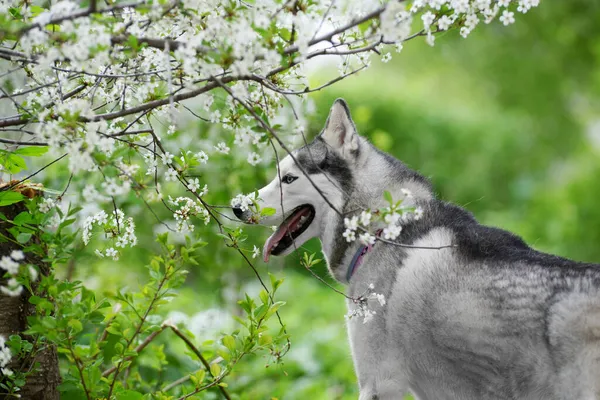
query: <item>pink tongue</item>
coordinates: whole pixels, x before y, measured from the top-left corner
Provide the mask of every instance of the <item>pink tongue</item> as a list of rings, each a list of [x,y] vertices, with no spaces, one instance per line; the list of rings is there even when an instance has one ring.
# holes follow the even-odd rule
[[[309,210],[305,209],[293,216],[290,220],[283,223],[278,228],[267,240],[263,248],[263,260],[268,263],[269,257],[273,248],[275,248],[282,238],[287,234],[289,227],[294,225],[306,214],[308,214]]]
[[[263,259],[265,262],[269,262],[269,257],[272,250],[276,245],[284,236],[287,231],[286,227],[280,226],[275,233],[270,236],[265,243],[263,250]]]

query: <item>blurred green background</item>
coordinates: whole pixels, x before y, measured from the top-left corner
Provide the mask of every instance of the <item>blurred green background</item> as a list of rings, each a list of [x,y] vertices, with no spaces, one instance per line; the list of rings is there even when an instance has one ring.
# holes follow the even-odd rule
[[[438,38],[433,49],[420,39],[407,43],[401,54],[394,54],[391,62],[383,65],[374,54],[372,69],[311,95],[317,111],[311,119],[311,136],[319,131],[334,99],[342,96],[349,104],[360,132],[380,147],[430,178],[441,198],[468,208],[483,223],[513,231],[540,250],[583,261],[600,262],[600,23],[600,3],[581,0],[542,3],[540,7],[517,17],[515,25],[505,28],[498,22],[479,26],[466,41],[454,31]],[[226,380],[232,392],[244,399],[356,399],[358,391],[345,331],[343,298],[303,271],[295,254],[283,259],[273,259],[268,265],[257,261],[258,270],[265,278],[268,271],[286,279],[278,299],[288,302],[280,311],[291,337],[292,349],[281,365],[271,364],[269,357],[246,358]],[[184,290],[167,306],[171,317],[187,325],[200,344],[236,327],[230,315],[240,313],[236,303],[244,291],[256,294],[260,288],[254,275],[235,251],[226,247],[209,226],[203,236],[210,244],[202,250],[204,265],[192,269]],[[133,289],[147,278],[142,267],[154,249],[152,232],[161,227],[151,217],[138,222],[140,248],[125,253],[119,264],[97,259],[86,250],[76,253],[76,276],[99,291],[113,292],[125,283]],[[212,188],[207,198],[213,204],[227,204],[233,195],[263,186],[275,174],[272,164],[250,169],[245,160],[225,157],[213,159],[202,179]],[[185,364],[184,347],[167,346],[168,365],[160,367],[165,379],[178,379],[183,371],[192,371],[198,366]],[[318,67],[311,79],[316,86],[335,75],[336,64]],[[261,227],[248,227],[249,244],[261,247],[269,232]],[[198,136],[218,134],[199,125]],[[319,243],[312,240],[305,248],[316,252]],[[153,360],[146,354],[148,366],[147,373],[152,373]],[[326,277],[325,267],[321,265],[314,270]],[[205,398],[217,398],[217,393],[208,392]],[[157,211],[161,217],[170,218],[164,210]]]

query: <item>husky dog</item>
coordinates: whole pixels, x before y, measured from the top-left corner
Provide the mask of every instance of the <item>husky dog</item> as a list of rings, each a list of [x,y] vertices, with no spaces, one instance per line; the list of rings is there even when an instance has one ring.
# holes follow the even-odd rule
[[[343,100],[337,100],[332,107],[324,129],[313,142],[295,151],[280,162],[276,178],[259,191],[259,204],[277,211],[259,222],[269,225],[282,223],[264,245],[265,262],[271,255],[287,255],[310,238],[319,237],[331,276],[346,285],[349,297],[361,297],[373,283],[376,292],[385,295],[385,305],[368,303],[377,313],[367,324],[355,318],[348,320],[348,330],[361,399],[400,399],[410,391],[418,400],[600,399],[600,265],[580,263],[534,250],[519,237],[504,230],[479,224],[467,210],[435,198],[430,182],[401,162],[377,149],[357,133],[347,105]],[[385,207],[384,192],[389,191],[395,199],[402,198],[403,187],[414,194],[408,199],[423,210],[422,218],[405,222],[395,244],[379,241],[367,253],[359,241],[347,242],[342,235],[345,229],[344,217],[363,209],[377,209]],[[243,221],[249,222],[250,213],[234,206],[234,214]],[[362,263],[356,267],[356,255],[362,256]],[[353,301],[347,301],[351,312],[356,305]]]

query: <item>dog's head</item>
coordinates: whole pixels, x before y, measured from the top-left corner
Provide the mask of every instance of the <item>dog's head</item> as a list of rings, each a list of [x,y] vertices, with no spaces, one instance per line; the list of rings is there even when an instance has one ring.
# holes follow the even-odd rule
[[[268,260],[270,254],[277,255],[286,255],[310,239],[321,235],[329,216],[342,208],[353,185],[353,171],[358,165],[357,161],[367,142],[357,134],[348,106],[343,100],[339,99],[334,102],[324,129],[312,142],[286,156],[279,164],[275,178],[266,186],[260,189],[256,201],[261,210],[267,208],[275,211],[256,220],[251,210],[244,210],[234,203],[233,211],[240,220],[249,223],[259,223],[265,225],[279,225],[275,232],[267,239],[263,251],[264,261]]]

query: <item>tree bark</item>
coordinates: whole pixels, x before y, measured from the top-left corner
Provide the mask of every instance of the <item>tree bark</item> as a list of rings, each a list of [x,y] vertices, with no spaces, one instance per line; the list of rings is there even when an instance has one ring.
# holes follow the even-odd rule
[[[33,371],[27,378],[25,384],[18,393],[22,399],[33,400],[59,400],[58,386],[61,381],[59,371],[57,352],[55,346],[45,346],[34,355],[28,359],[17,359],[14,354],[12,360],[8,367],[14,371]],[[28,328],[27,317],[35,313],[35,306],[29,303],[30,293],[24,289],[20,296],[12,297],[0,292],[0,335],[7,339],[12,335],[19,335],[23,338],[31,341],[31,338],[21,333]],[[27,210],[22,202],[8,206],[0,207],[0,211],[10,220],[20,213]],[[20,262],[39,266],[40,274],[46,275],[50,273],[50,266],[31,254],[26,254],[26,259]],[[9,241],[0,242],[0,256],[10,255],[11,251],[21,249],[18,245]],[[0,219],[0,233],[8,238],[13,236],[7,231],[13,224]],[[3,276],[5,271],[0,270],[0,284],[4,285],[6,280]],[[10,398],[0,388],[0,399]],[[22,193],[30,196],[39,194],[26,193]],[[31,240],[38,240],[35,234]],[[11,189],[19,191],[18,187]],[[37,362],[38,366],[33,368]],[[1,375],[0,381],[4,379]]]

